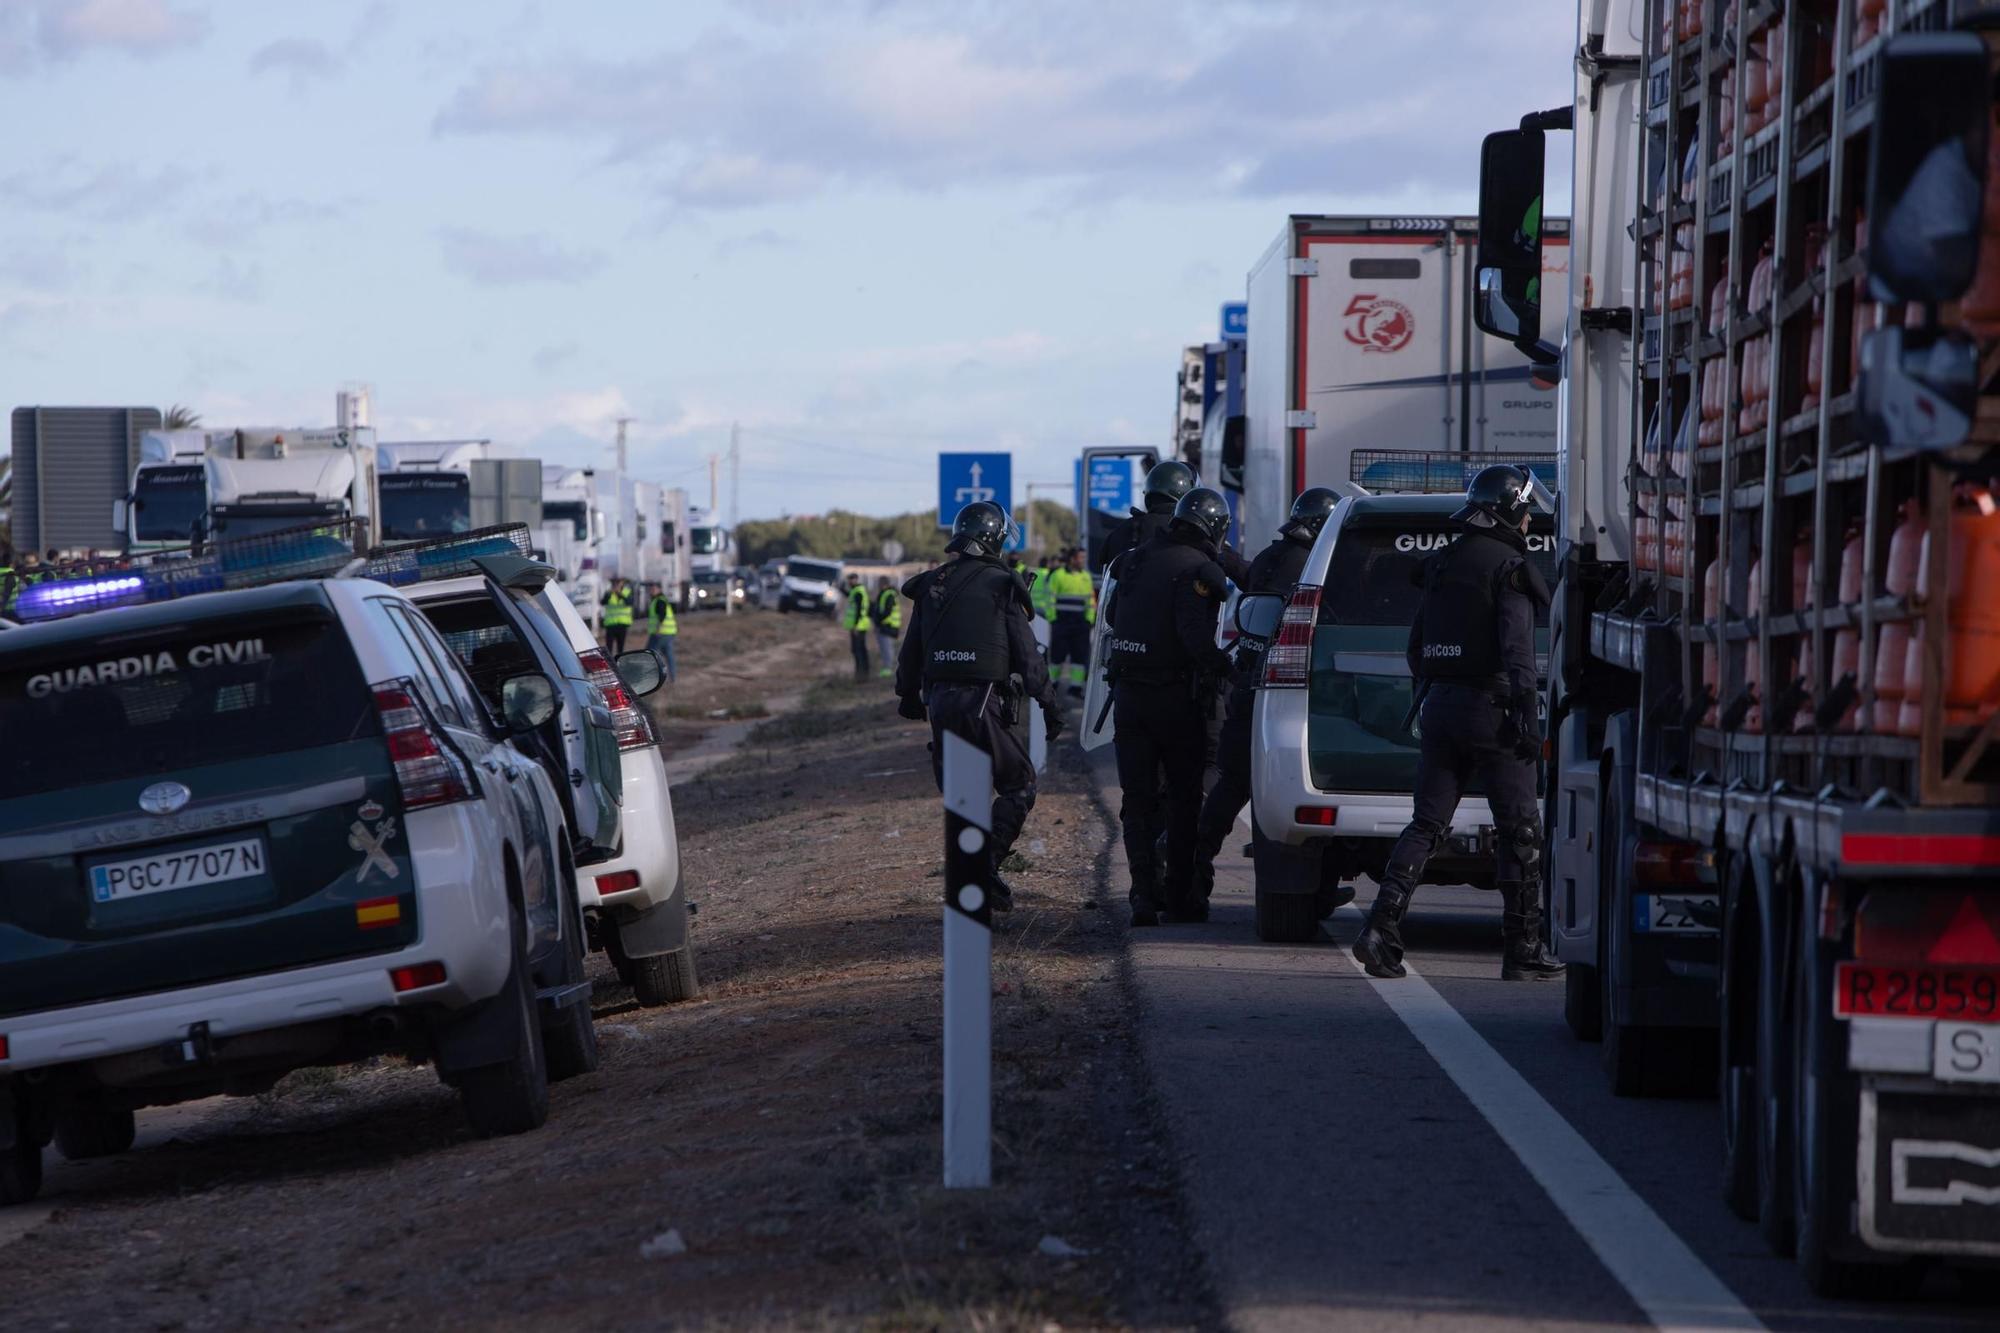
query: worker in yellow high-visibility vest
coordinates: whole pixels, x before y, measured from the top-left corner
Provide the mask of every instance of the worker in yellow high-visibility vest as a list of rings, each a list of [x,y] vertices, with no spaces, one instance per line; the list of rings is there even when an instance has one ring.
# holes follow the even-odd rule
[[[883,575],[878,581],[872,612],[881,664],[877,675],[884,677],[894,677],[899,647],[900,630],[902,623],[901,596],[891,578]]]
[[[1063,566],[1050,575],[1049,590],[1054,610],[1051,625],[1049,656],[1051,675],[1066,687],[1073,698],[1082,698],[1087,678],[1091,647],[1091,627],[1095,624],[1096,594],[1093,578],[1085,568],[1084,552],[1080,547],[1066,551]]]
[[[660,657],[670,683],[676,679],[676,665],[675,650],[677,634],[677,619],[672,600],[657,582],[648,585],[649,591],[647,623],[648,635],[645,647]]]
[[[625,650],[627,635],[634,620],[633,594],[627,581],[619,577],[604,598],[601,615],[608,649],[613,657]]]
[[[859,573],[850,572],[846,578],[845,604],[841,623],[850,635],[850,645],[854,661],[855,680],[861,681],[870,677],[870,663],[868,638],[872,623],[869,594]]]

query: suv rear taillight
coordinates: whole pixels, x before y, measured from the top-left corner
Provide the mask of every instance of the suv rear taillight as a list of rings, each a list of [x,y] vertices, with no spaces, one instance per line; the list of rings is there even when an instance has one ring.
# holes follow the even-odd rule
[[[650,719],[619,677],[602,651],[588,650],[578,655],[589,681],[601,691],[612,714],[618,745],[621,750],[644,748],[657,743]]]
[[[1264,688],[1303,688],[1308,685],[1313,635],[1317,625],[1321,594],[1320,586],[1300,584],[1294,587],[1287,599],[1277,634],[1265,652]]]
[[[469,774],[457,753],[430,722],[407,680],[375,686],[374,697],[406,811],[473,799],[476,794]]]

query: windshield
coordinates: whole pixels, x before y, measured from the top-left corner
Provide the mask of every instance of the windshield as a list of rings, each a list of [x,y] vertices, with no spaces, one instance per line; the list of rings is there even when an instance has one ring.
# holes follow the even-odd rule
[[[1456,533],[1442,522],[1413,520],[1392,525],[1348,525],[1339,530],[1325,581],[1321,622],[1354,626],[1403,626],[1413,623],[1423,591],[1417,582],[1423,560],[1452,541]],[[1555,580],[1554,537],[1547,531],[1531,531],[1528,538],[1530,555],[1552,587]],[[1537,624],[1546,624],[1547,608],[1538,610]]]
[[[716,554],[722,552],[725,545],[724,530],[718,527],[696,527],[690,529],[690,541],[692,551],[697,554]]]
[[[786,572],[790,577],[804,581],[831,584],[841,576],[840,566],[815,561],[794,559],[787,563]]]
[[[587,512],[585,504],[579,501],[544,502],[542,512],[543,522],[566,522],[571,525],[574,538],[579,541],[588,540]]]
[[[344,635],[332,624],[232,620],[176,628],[141,639],[119,641],[114,651],[92,643],[67,644],[59,656],[0,666],[0,733],[9,739],[0,749],[0,799],[197,766],[329,745],[380,732],[374,701]]]
[[[462,473],[439,473],[431,474],[386,474],[379,478],[382,536],[387,539],[414,539],[470,531],[471,525],[469,479]]]
[[[211,515],[211,536],[216,540],[237,540],[270,532],[296,528],[339,515],[338,507],[281,506],[237,511],[218,510]]]
[[[207,506],[205,470],[201,464],[150,468],[140,471],[134,483],[133,538],[138,541],[184,543],[191,539],[195,523],[203,516]]]

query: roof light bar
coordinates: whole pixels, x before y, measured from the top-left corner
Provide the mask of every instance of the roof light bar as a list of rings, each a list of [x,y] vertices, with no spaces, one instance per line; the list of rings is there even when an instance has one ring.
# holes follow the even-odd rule
[[[533,552],[528,526],[520,523],[498,525],[416,541],[379,546],[371,551],[361,576],[397,586],[426,581],[467,576],[478,572],[474,560],[497,555],[530,557]]]

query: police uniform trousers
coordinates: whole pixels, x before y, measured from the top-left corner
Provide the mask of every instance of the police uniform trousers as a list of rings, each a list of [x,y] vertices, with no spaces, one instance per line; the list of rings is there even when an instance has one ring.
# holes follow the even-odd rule
[[[1426,863],[1445,833],[1467,785],[1475,779],[1482,785],[1493,814],[1496,830],[1496,884],[1533,882],[1538,876],[1541,837],[1535,761],[1520,758],[1501,734],[1505,709],[1489,687],[1440,681],[1431,686],[1421,711],[1420,761],[1414,789],[1414,817],[1390,852],[1386,881],[1398,883],[1406,892],[1415,886]]]
[[[1064,664],[1073,664],[1078,670],[1066,683],[1080,688],[1090,661],[1092,627],[1083,614],[1059,613],[1050,623],[1050,638],[1048,661],[1052,675],[1057,675]]]
[[[1186,678],[1152,682],[1125,677],[1117,683],[1114,708],[1117,769],[1122,790],[1120,820],[1132,881],[1129,898],[1132,905],[1171,909],[1185,904],[1192,884],[1195,827],[1203,802],[1203,768],[1207,758],[1207,720],[1196,703]],[[1164,828],[1164,849],[1155,841]]]
[[[850,630],[850,646],[853,659],[856,679],[865,679],[870,675],[871,667],[868,639],[869,630]]]
[[[1255,691],[1242,685],[1230,689],[1226,711],[1216,741],[1212,781],[1203,802],[1196,828],[1197,857],[1210,866],[1226,842],[1239,814],[1252,797],[1251,746]],[[1205,897],[1210,884],[1205,880],[1195,887]]]
[[[1003,687],[977,683],[939,683],[927,687],[926,704],[932,729],[931,755],[935,780],[943,788],[943,735],[950,731],[990,754],[992,762],[994,796],[991,829],[994,867],[1005,858],[1022,829],[1036,798],[1035,772],[1029,750],[1029,700],[1015,701],[1016,721],[1010,726],[1005,720],[1006,699]]]

